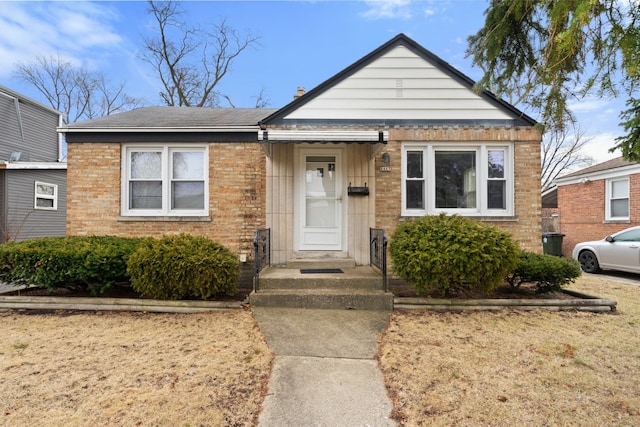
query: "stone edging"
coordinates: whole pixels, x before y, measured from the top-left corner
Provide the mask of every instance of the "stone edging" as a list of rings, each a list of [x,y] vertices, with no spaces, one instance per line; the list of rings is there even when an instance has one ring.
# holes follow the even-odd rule
[[[418,298],[398,297],[394,298],[394,309],[419,309],[443,311],[482,310],[500,310],[504,309],[519,310],[528,310],[541,309],[554,311],[573,310],[596,312],[611,312],[616,311],[617,301],[597,297],[570,290],[563,290],[562,292],[576,298],[572,299],[469,299],[465,300],[451,299]]]
[[[213,301],[201,301],[181,300],[173,301],[146,299],[128,299],[114,298],[23,296],[0,296],[0,309],[73,310],[104,311],[130,311],[184,313],[190,313],[242,309],[248,307],[246,302],[231,301],[227,302]],[[540,309],[556,311],[573,310],[596,312],[614,312],[618,302],[564,289],[563,293],[576,297],[572,299],[470,299],[466,300],[398,297],[394,297],[394,309],[418,309],[442,311],[481,310],[500,310],[504,309],[519,310],[529,310]]]
[[[223,302],[217,301],[196,301],[178,300],[174,301],[147,299],[132,299],[92,297],[57,297],[35,296],[0,296],[0,309],[30,309],[53,310],[78,310],[101,311],[132,311],[155,312],[186,313],[191,313],[226,310],[243,309],[246,304],[236,301]]]

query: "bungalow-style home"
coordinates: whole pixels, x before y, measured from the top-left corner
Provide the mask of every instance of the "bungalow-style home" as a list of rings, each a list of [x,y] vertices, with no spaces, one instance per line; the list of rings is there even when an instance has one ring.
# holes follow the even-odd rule
[[[441,212],[470,216],[510,231],[524,249],[541,252],[540,151],[541,135],[534,120],[488,92],[475,93],[470,79],[402,33],[310,91],[300,91],[289,104],[277,110],[150,107],[62,127],[68,144],[68,233],[78,235],[101,234],[142,236],[186,232],[206,235],[235,251],[242,261],[253,259],[256,230],[270,229],[270,265],[281,266],[300,259],[349,260],[357,267],[370,264],[370,229],[384,229],[388,237],[400,221]]]
[[[0,243],[11,241],[20,241],[36,237],[53,236],[64,236],[66,232],[66,163],[63,157],[63,141],[56,129],[62,125],[62,114],[55,110],[22,95],[6,87],[0,85]]]
[[[625,228],[640,225],[640,200],[636,197],[640,192],[640,164],[626,161],[620,157],[565,175],[555,180],[557,187],[557,210],[560,220],[560,231],[563,235],[562,255],[570,257],[576,244],[583,241],[598,240]]]

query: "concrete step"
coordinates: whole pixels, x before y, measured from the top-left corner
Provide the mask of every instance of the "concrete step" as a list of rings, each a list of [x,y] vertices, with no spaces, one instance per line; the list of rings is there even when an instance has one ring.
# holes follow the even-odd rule
[[[393,310],[393,294],[387,292],[350,289],[342,291],[333,289],[309,289],[281,290],[264,290],[250,293],[249,302],[252,306],[263,307],[313,308],[318,309],[346,309],[369,310]]]
[[[272,290],[319,289],[328,289],[343,290],[347,289],[362,290],[372,290],[370,291],[382,290],[382,278],[380,274],[372,268],[368,266],[355,267],[342,269],[343,273],[318,273],[306,274],[302,273],[300,269],[270,267],[264,270],[260,273],[259,284],[259,290]]]

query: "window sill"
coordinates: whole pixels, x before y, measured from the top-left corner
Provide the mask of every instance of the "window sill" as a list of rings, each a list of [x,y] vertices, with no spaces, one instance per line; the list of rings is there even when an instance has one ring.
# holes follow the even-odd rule
[[[605,224],[629,224],[632,222],[628,219],[606,219],[602,222]]]
[[[473,215],[455,214],[457,215],[484,222],[515,222],[519,221],[519,216],[503,216],[495,215],[497,216],[479,215]],[[410,220],[418,218],[429,215],[439,215],[437,214],[411,215],[404,214],[400,216],[400,220]]]
[[[210,222],[212,217],[208,216],[118,216],[116,221],[125,222]]]

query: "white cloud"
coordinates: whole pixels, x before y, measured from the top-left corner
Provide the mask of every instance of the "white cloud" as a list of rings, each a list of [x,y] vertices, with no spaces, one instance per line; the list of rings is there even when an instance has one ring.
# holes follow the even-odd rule
[[[593,136],[586,136],[586,138],[591,138],[589,142],[582,148],[581,153],[593,159],[595,164],[601,163],[608,160],[621,156],[621,154],[618,149],[612,153],[608,151],[616,145],[615,138],[618,136],[610,133],[601,133]]]
[[[0,78],[9,78],[13,73],[17,62],[30,63],[37,56],[59,55],[76,64],[87,65],[89,60],[111,50],[117,50],[122,43],[122,39],[111,23],[117,18],[110,7],[93,3],[77,2],[66,3],[58,2],[3,2],[0,11],[0,52],[5,66],[0,67]]]
[[[369,0],[364,2],[370,7],[367,11],[362,14],[365,18],[373,20],[382,19],[411,19],[413,16],[411,9],[411,0]]]

